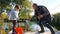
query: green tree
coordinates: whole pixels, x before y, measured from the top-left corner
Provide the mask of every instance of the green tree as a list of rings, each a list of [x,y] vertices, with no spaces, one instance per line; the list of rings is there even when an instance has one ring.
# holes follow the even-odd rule
[[[2,11],[2,9],[6,8],[7,4],[8,6],[11,1],[12,0],[0,0],[0,10],[1,8],[0,14]]]
[[[58,13],[54,15],[54,18],[52,22],[53,26],[59,30],[60,30],[60,13]]]
[[[31,17],[30,14],[32,12],[31,8],[32,10],[31,6],[31,2],[29,2],[29,0],[0,0],[0,4],[1,10],[5,8],[6,9],[7,9],[11,10],[11,6],[8,4],[12,3],[10,2],[13,1],[11,2],[21,6],[21,8],[19,16],[21,19],[27,19]],[[3,20],[1,21],[0,19],[1,24],[3,22],[4,24]]]
[[[31,2],[28,1],[30,0],[24,0],[21,6],[21,10],[19,15],[21,19],[22,18],[27,19],[30,17],[31,17],[30,14],[32,12],[31,8],[32,10]]]
[[[1,10],[2,12],[2,9],[5,9],[3,8],[8,9],[10,10],[11,8],[11,6],[9,5],[11,2],[17,4],[21,6],[21,10],[19,16],[22,18],[28,18],[28,17],[30,14],[32,8],[31,7],[31,2],[28,1],[30,0],[0,0],[0,4]]]

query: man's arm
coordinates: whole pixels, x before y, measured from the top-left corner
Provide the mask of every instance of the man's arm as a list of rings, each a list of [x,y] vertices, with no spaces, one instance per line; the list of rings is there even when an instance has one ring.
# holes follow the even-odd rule
[[[47,8],[43,6],[42,9],[44,12],[44,14],[42,14],[44,17],[50,14]]]
[[[50,14],[48,10],[45,6],[41,6],[43,7],[41,8],[44,13],[38,16],[38,19],[41,19],[45,17]]]

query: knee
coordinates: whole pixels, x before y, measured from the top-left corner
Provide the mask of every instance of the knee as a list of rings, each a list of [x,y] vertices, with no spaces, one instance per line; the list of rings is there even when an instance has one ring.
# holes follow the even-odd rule
[[[51,25],[48,23],[46,23],[47,28],[49,26]]]

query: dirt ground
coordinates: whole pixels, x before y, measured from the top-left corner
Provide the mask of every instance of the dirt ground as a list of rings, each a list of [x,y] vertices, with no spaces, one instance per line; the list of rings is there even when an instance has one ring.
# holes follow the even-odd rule
[[[29,32],[31,31],[24,33],[25,34],[52,34],[49,32],[40,33],[34,32]]]

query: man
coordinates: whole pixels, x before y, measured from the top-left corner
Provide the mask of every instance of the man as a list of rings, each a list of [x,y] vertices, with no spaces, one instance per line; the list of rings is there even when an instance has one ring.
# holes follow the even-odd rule
[[[41,28],[41,31],[38,31],[38,33],[43,33],[44,31],[43,25],[49,28],[51,32],[51,34],[55,34],[55,33],[50,25],[51,23],[51,16],[48,10],[45,6],[38,6],[37,4],[33,4],[33,8],[35,11],[35,13],[34,17],[31,18],[37,17],[37,22],[38,20],[37,25],[38,23]]]
[[[16,33],[15,32],[14,28],[15,28],[17,21],[19,18],[18,16],[19,12],[19,7],[20,6],[16,5],[14,10],[11,10],[8,16],[8,19],[13,21],[13,33],[12,34]]]

